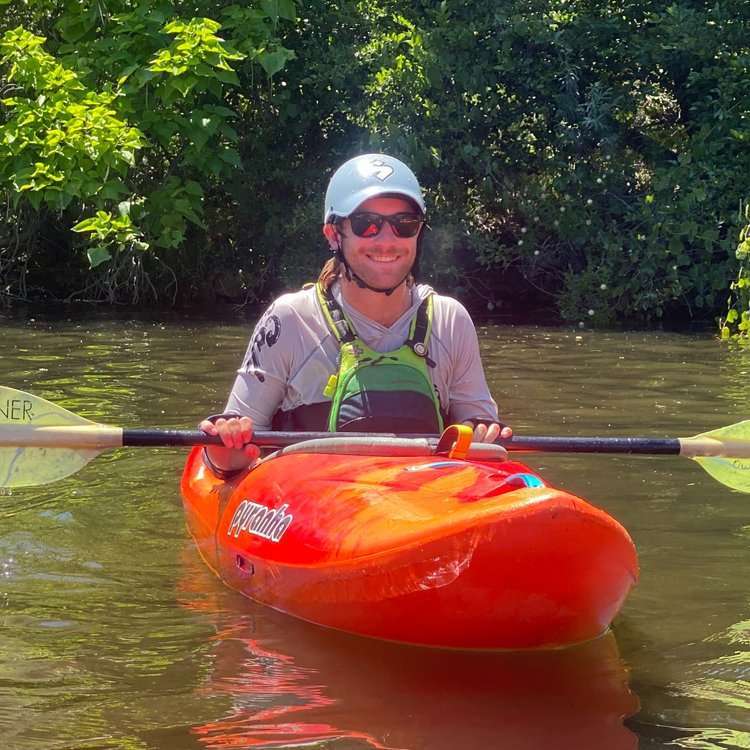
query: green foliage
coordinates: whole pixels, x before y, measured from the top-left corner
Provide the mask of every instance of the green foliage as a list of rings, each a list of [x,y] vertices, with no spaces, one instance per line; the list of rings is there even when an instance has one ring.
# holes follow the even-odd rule
[[[452,268],[461,277],[474,266],[496,277],[496,289],[503,290],[502,273],[522,278],[527,287],[555,298],[564,318],[609,323],[616,320],[644,321],[677,316],[709,317],[717,308],[731,271],[735,205],[744,191],[750,156],[739,140],[750,105],[744,79],[748,50],[739,19],[750,20],[747,6],[735,2],[698,9],[639,2],[615,12],[607,4],[583,2],[558,3],[518,1],[499,5],[495,2],[414,4],[406,22],[402,4],[368,3],[368,12],[375,20],[373,38],[363,49],[370,67],[365,87],[368,97],[360,123],[390,149],[403,154],[426,175],[442,215],[433,223],[448,222],[466,260]],[[502,303],[502,293],[486,297],[494,305]]]
[[[719,328],[722,340],[733,339],[745,342],[750,341],[750,269],[747,262],[750,257],[750,204],[746,204],[744,215],[746,223],[740,231],[739,242],[736,251],[736,257],[740,264],[736,279],[730,284],[730,293],[727,302],[727,311],[724,317],[719,320]]]
[[[132,224],[129,214],[129,204],[124,202],[119,216],[114,217],[107,211],[97,211],[95,216],[77,223],[71,230],[80,233],[87,233],[96,244],[88,248],[87,253],[91,269],[111,259],[111,253],[107,245],[114,243],[118,251],[122,251],[131,246],[143,251],[148,249],[148,245],[139,240],[139,235]]]
[[[257,7],[207,5],[206,10],[217,14],[236,38],[226,41],[218,35],[223,23],[201,16],[181,17],[180,7],[171,2],[149,3],[117,0],[106,7],[52,3],[52,9],[39,6],[39,15],[24,20],[42,23],[52,15],[55,40],[47,40],[22,27],[6,30],[0,48],[14,95],[3,100],[7,115],[0,124],[0,185],[16,208],[27,202],[35,210],[50,211],[90,243],[82,247],[71,240],[71,251],[84,250],[91,269],[98,269],[102,283],[93,294],[110,300],[117,297],[109,276],[116,266],[124,299],[158,291],[145,267],[170,284],[176,275],[159,254],[169,250],[174,264],[178,253],[191,264],[190,239],[210,230],[204,220],[207,201],[226,203],[225,185],[242,166],[235,122],[258,105],[245,81],[257,77],[255,62],[272,77],[295,54],[279,43],[277,28],[294,17],[295,6],[291,0],[265,0]],[[199,262],[195,276],[203,274],[204,253],[193,251]],[[137,260],[132,263],[116,261],[118,254]],[[26,256],[39,255],[39,248],[27,247]],[[200,244],[206,249],[212,240],[204,234]],[[133,279],[121,271],[133,267]],[[71,282],[77,284],[80,274],[72,273]]]
[[[85,87],[74,72],[67,70],[42,49],[44,39],[19,28],[5,34],[0,43],[1,63],[10,64],[8,80],[16,85],[18,95],[1,100],[10,115],[0,129],[0,184],[13,186],[16,201],[26,197],[35,209],[44,204],[63,211],[73,200],[86,201],[116,197],[123,190],[121,180],[134,163],[136,151],[143,146],[143,134],[118,116],[114,105],[116,97],[113,93],[97,93]]]
[[[41,0],[9,10],[9,19],[49,41],[26,43],[22,56],[6,57],[6,66],[29,67],[23,90],[8,92],[0,160],[0,184],[34,230],[50,220],[66,227],[93,220],[72,237],[89,239],[96,273],[133,266],[159,290],[178,286],[182,296],[254,301],[313,278],[327,254],[320,236],[321,198],[332,170],[348,156],[379,148],[402,158],[414,168],[426,190],[432,227],[421,270],[448,291],[455,287],[471,306],[517,308],[531,302],[552,306],[565,318],[602,324],[712,318],[719,313],[738,262],[734,254],[738,203],[746,194],[750,160],[750,95],[746,83],[750,6],[738,0],[614,3],[589,0],[430,1],[422,0],[307,0],[298,6],[291,0],[179,4],[169,1],[113,0],[105,7]],[[76,117],[82,118],[102,145],[90,152],[62,136],[54,152],[54,141]],[[25,269],[44,262],[41,244],[31,231]],[[31,145],[22,149],[5,135],[22,127]],[[85,259],[82,245],[68,239],[70,250]],[[0,256],[0,272],[19,284]],[[62,83],[53,90],[40,88],[48,78]],[[125,204],[130,224],[117,227]],[[70,285],[90,285],[83,272]],[[121,288],[126,299],[135,287],[129,282]],[[37,118],[20,126],[27,111]]]

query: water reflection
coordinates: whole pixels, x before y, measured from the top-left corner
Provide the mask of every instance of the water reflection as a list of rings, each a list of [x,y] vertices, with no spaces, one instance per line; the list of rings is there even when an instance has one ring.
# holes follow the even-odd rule
[[[229,592],[204,567],[191,547],[186,550],[181,588],[183,606],[206,617],[217,630],[210,658],[211,667],[200,694],[229,699],[225,715],[191,728],[205,748],[252,747],[265,748],[297,746],[336,739],[374,748],[428,749],[460,748],[607,748],[613,750],[638,747],[636,737],[621,721],[636,711],[639,703],[627,684],[627,674],[612,634],[577,648],[549,652],[502,654],[447,652],[386,644],[328,631],[269,610]]]
[[[699,728],[688,736],[677,740],[674,745],[687,748],[750,748],[750,735],[747,718],[750,714],[750,619],[735,624],[716,635],[706,639],[707,648],[714,646],[719,653],[715,658],[702,661],[687,671],[686,678],[671,685],[673,693],[694,700],[691,712],[691,718]],[[716,705],[723,707],[722,727],[708,726],[714,719]],[[733,649],[732,653],[723,653],[726,647],[722,644],[729,644]]]
[[[730,404],[730,410],[746,417],[750,416],[750,390],[747,386],[750,378],[750,347],[737,345],[730,345],[722,362],[721,373],[721,381],[724,385],[722,397]]]

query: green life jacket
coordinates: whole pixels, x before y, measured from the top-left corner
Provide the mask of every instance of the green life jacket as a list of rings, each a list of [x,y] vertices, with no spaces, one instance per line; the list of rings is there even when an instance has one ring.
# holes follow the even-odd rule
[[[391,352],[379,353],[367,346],[357,335],[353,326],[330,291],[317,284],[316,292],[328,326],[340,344],[339,371],[330,377],[323,395],[331,399],[328,423],[328,431],[358,431],[408,433],[442,433],[444,423],[439,401],[427,368],[436,366],[428,356],[428,341],[430,336],[432,319],[432,293],[421,303],[411,323],[408,338],[402,346]]]

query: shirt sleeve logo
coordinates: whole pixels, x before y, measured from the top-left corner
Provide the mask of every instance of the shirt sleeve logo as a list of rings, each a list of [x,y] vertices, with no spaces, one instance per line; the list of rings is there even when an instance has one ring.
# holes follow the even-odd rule
[[[261,320],[255,330],[252,341],[249,348],[249,355],[245,364],[245,369],[254,375],[261,383],[265,381],[265,377],[261,371],[261,352],[264,346],[270,348],[278,341],[281,331],[281,323],[279,317],[274,314],[270,314],[270,310]]]

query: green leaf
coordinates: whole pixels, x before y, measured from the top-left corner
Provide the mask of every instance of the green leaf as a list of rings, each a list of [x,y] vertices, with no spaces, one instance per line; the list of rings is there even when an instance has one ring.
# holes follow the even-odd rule
[[[235,118],[239,115],[233,110],[223,106],[213,106],[208,108],[211,112],[224,117],[229,118]]]
[[[104,183],[98,193],[99,198],[103,200],[117,200],[127,193],[128,191],[124,184],[120,181],[116,179],[111,179],[105,183]],[[90,194],[89,190],[84,194]]]
[[[198,182],[191,180],[187,180],[184,186],[185,192],[189,195],[197,196],[202,198],[204,193],[204,192],[201,186]]]
[[[225,83],[237,86],[241,83],[236,73],[232,70],[224,70],[218,69],[213,71],[213,76],[217,79]]]
[[[170,81],[171,85],[178,90],[182,97],[186,97],[189,92],[193,89],[198,82],[197,76],[189,75],[181,75]]]
[[[91,13],[91,11],[77,14],[73,13],[69,13],[62,16],[60,20],[55,24],[60,31],[63,38],[70,43],[74,43],[78,41],[88,34],[96,25],[98,21],[98,12]]]
[[[280,48],[273,52],[264,51],[257,57],[258,61],[268,76],[271,77],[283,69],[287,61],[296,57],[294,52],[285,48]]]
[[[132,73],[139,69],[140,65],[138,64],[134,64],[125,68],[118,79],[118,86],[121,86],[125,83]]]
[[[219,158],[223,161],[235,167],[240,167],[242,162],[239,153],[234,149],[225,149],[219,152]]]
[[[72,231],[79,233],[88,232],[93,230],[98,224],[97,218],[89,218],[79,222],[72,227]]]
[[[27,195],[27,199],[34,209],[38,211],[41,206],[43,197],[42,193],[38,192],[32,192]]]
[[[274,25],[278,22],[279,14],[279,0],[261,0],[260,6],[267,16],[272,22]]]
[[[101,246],[98,246],[87,249],[87,254],[90,266],[92,269],[110,260],[111,258],[111,252],[105,247]]]

